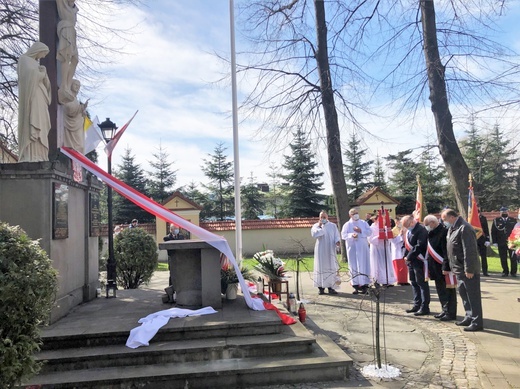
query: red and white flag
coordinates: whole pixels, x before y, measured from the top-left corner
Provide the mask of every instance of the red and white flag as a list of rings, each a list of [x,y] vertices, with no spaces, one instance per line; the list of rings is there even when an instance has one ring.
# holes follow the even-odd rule
[[[106,147],[105,145],[105,150],[109,159],[111,158],[112,153],[120,138],[134,118],[138,112],[138,110],[137,110],[128,122],[119,130],[111,141],[107,143]]]

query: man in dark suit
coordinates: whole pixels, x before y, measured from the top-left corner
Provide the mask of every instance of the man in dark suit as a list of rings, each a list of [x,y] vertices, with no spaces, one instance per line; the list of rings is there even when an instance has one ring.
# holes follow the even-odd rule
[[[490,245],[490,237],[489,228],[488,224],[487,219],[482,213],[479,208],[479,218],[482,229],[482,234],[477,240],[478,249],[482,267],[482,272],[483,276],[489,276],[488,271],[487,254],[487,250]]]
[[[409,270],[409,278],[413,291],[413,300],[414,304],[411,309],[406,310],[407,313],[414,313],[415,316],[430,315],[430,310],[429,306],[430,300],[430,292],[428,282],[426,278],[427,268],[428,267],[426,257],[427,249],[428,233],[424,226],[417,222],[411,214],[402,218],[402,225],[407,231],[404,237],[405,241],[405,254],[404,258]]]
[[[459,292],[465,311],[465,318],[461,321],[456,323],[456,325],[465,327],[464,331],[480,331],[484,330],[483,321],[480,281],[480,262],[478,256],[476,233],[473,227],[461,217],[452,209],[444,209],[441,214],[441,218],[444,224],[448,227],[447,242],[447,252],[451,269],[456,276]]]
[[[508,239],[516,223],[515,219],[509,216],[507,207],[500,208],[501,216],[494,219],[491,232],[493,244],[498,247],[499,254],[503,271],[501,276],[507,277],[510,273],[512,277],[516,277],[517,273],[517,267],[516,258],[514,255],[514,251],[508,248]],[[508,256],[511,264],[511,270],[509,273],[508,260]]]
[[[428,232],[428,244],[427,255],[430,277],[435,283],[436,289],[443,312],[433,316],[443,321],[456,320],[457,306],[456,285],[455,276],[451,271],[447,254],[447,229],[435,216],[430,214],[424,218],[424,225]]]

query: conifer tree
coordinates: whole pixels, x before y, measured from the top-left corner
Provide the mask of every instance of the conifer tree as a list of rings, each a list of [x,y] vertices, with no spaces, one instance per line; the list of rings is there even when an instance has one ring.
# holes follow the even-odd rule
[[[203,220],[207,220],[210,216],[208,210],[211,209],[210,203],[211,203],[206,193],[201,192],[198,188],[198,186],[193,180],[189,184],[181,188],[180,189],[181,193],[186,197],[197,204],[203,207],[200,214],[200,218]]]
[[[323,207],[324,196],[318,193],[323,187],[323,182],[319,180],[324,173],[314,173],[318,163],[315,162],[310,149],[310,143],[305,140],[303,131],[299,129],[294,134],[294,140],[290,145],[293,154],[285,157],[284,167],[288,173],[282,176],[288,184],[288,194],[289,194],[287,206],[284,212],[285,216],[292,217],[310,217],[317,216]]]
[[[268,213],[274,216],[275,220],[277,218],[283,206],[284,200],[284,191],[280,181],[281,177],[281,167],[272,163],[269,167],[269,171],[266,175],[271,179],[270,184],[270,189],[267,195],[266,205]]]
[[[262,192],[260,191],[258,187],[255,183],[255,179],[252,172],[249,178],[249,183],[241,187],[242,205],[242,217],[247,220],[251,220],[258,219],[258,216],[263,214],[263,209],[265,204]]]
[[[208,154],[211,158],[208,160],[204,159],[203,161],[206,165],[200,166],[206,177],[210,180],[209,184],[204,186],[209,192],[209,196],[211,202],[208,206],[208,217],[215,217],[223,221],[225,217],[234,215],[233,177],[232,162],[227,162],[227,157],[224,153],[226,149],[222,143],[218,143],[214,150],[214,154]]]
[[[420,168],[418,163],[413,160],[411,155],[412,151],[413,150],[409,149],[385,157],[391,169],[391,174],[389,178],[389,191],[400,203],[396,208],[396,214],[411,214],[415,207],[415,201],[417,189],[417,176],[419,173]]]
[[[151,198],[160,203],[167,199],[173,192],[173,187],[176,181],[176,171],[171,168],[173,162],[169,160],[169,156],[165,149],[164,150],[160,142],[157,152],[152,154],[155,159],[149,162],[151,166],[154,170],[148,172],[150,178],[148,182],[149,186],[149,194]]]
[[[438,149],[433,145],[428,145],[425,150],[421,155],[419,165],[419,172],[424,203],[425,207],[429,213],[435,212],[439,212],[447,205],[455,204],[455,199],[452,192],[450,194],[447,174],[445,166],[441,163],[440,156],[433,151]]]
[[[135,155],[131,155],[131,149],[127,147],[122,158],[122,162],[117,168],[115,176],[134,189],[143,194],[148,195],[146,188],[147,186],[147,180],[144,172],[140,165],[135,162]],[[133,218],[138,219],[140,223],[154,221],[155,217],[129,200],[114,192],[113,203],[113,217],[114,223],[130,223]]]
[[[488,133],[485,155],[482,178],[482,188],[479,199],[480,204],[483,209],[488,210],[498,209],[502,206],[509,206],[515,196],[516,178],[518,171],[517,164],[518,158],[515,157],[515,150],[509,148],[509,140],[505,137],[498,124]]]
[[[377,155],[375,160],[373,174],[373,180],[372,184],[374,187],[378,187],[385,191],[387,191],[388,190],[385,175],[385,169],[384,169],[382,161],[379,155]]]
[[[355,200],[368,189],[372,185],[369,181],[369,177],[371,173],[370,169],[372,164],[372,161],[363,162],[367,149],[361,149],[360,146],[361,140],[357,137],[355,132],[353,132],[348,143],[348,147],[344,153],[345,157],[344,168],[346,183],[350,199]]]

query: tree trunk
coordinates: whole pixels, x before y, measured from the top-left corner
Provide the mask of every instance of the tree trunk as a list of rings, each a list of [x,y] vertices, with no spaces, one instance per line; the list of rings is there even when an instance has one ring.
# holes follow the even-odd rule
[[[343,169],[339,125],[334,100],[334,95],[330,73],[327,40],[327,32],[324,3],[324,0],[314,0],[316,16],[317,44],[317,50],[315,54],[318,69],[320,77],[320,82],[323,110],[325,119],[327,142],[328,162],[332,185],[338,222],[340,230],[344,223],[348,221],[349,202],[348,201],[347,191]],[[346,255],[344,243],[342,240],[342,258],[346,260]]]
[[[458,209],[460,214],[465,218],[467,217],[467,208],[468,180],[469,170],[459,148],[454,135],[452,117],[449,106],[445,80],[445,68],[441,62],[438,46],[438,42],[436,32],[436,20],[434,4],[434,0],[420,0],[422,20],[425,59],[430,92],[431,109],[434,115],[440,153],[446,166],[447,171],[454,190]]]

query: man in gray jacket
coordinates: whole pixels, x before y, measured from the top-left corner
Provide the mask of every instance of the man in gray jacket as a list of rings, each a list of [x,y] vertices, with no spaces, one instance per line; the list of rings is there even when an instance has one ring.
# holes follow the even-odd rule
[[[476,233],[472,226],[462,218],[452,209],[445,209],[441,214],[441,219],[448,228],[447,239],[447,251],[451,269],[457,278],[459,292],[465,311],[465,318],[461,321],[456,323],[456,325],[465,327],[463,331],[483,331],[483,320],[480,281],[480,264],[477,245]]]

